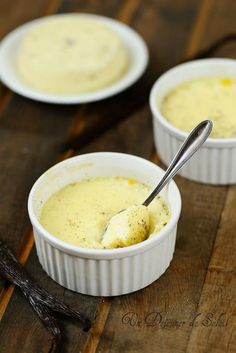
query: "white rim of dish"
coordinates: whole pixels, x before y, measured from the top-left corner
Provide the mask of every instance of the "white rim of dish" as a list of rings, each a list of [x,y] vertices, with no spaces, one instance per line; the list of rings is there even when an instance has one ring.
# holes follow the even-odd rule
[[[197,67],[201,67],[205,62],[214,63],[219,63],[227,66],[227,63],[235,65],[235,74],[236,72],[236,60],[232,59],[224,58],[214,58],[212,59],[203,59],[195,60],[180,64],[168,70],[157,79],[152,88],[150,93],[149,102],[151,110],[153,117],[159,121],[163,126],[179,139],[182,141],[190,134],[183,131],[174,126],[165,119],[161,113],[157,105],[156,101],[157,93],[158,89],[166,79],[169,76],[173,73],[177,71],[184,71],[187,66]],[[209,138],[205,141],[204,146],[215,148],[213,147],[226,147],[235,146],[236,142],[236,137],[234,138]]]
[[[30,192],[28,200],[28,213],[33,227],[39,231],[47,241],[55,247],[61,250],[74,255],[79,255],[83,257],[90,258],[104,259],[119,258],[129,256],[146,251],[162,241],[162,240],[177,224],[180,215],[181,207],[181,198],[179,190],[173,179],[170,183],[173,189],[177,199],[178,207],[172,211],[171,218],[167,224],[157,235],[147,239],[142,242],[127,247],[112,249],[98,249],[86,248],[67,243],[64,241],[57,238],[49,233],[39,222],[33,210],[33,197],[35,190],[44,177],[45,172],[35,182]],[[147,164],[160,170],[164,173],[164,170],[153,163],[147,160],[137,156],[129,154],[113,152],[96,152],[80,155],[82,156],[95,156],[103,154],[109,156],[124,156],[124,157],[138,160],[142,163]],[[57,168],[64,164],[69,164],[80,157],[79,155],[68,159],[54,165],[50,170]]]
[[[119,93],[129,87],[141,77],[147,67],[149,56],[147,45],[141,36],[134,30],[128,26],[116,20],[99,15],[84,13],[70,13],[66,14],[58,14],[44,17],[30,21],[18,27],[9,33],[2,41],[0,45],[0,78],[4,84],[10,88],[13,91],[23,96],[39,101],[58,104],[71,104],[92,102],[104,99]],[[19,46],[19,43],[29,31],[39,24],[46,22],[59,17],[71,17],[69,16],[95,19],[111,27],[120,36],[128,50],[136,54],[131,57],[133,61],[129,70],[120,79],[109,86],[90,93],[78,94],[71,94],[67,95],[61,94],[50,94],[44,93],[33,88],[24,83],[18,75],[13,63],[9,62],[7,53],[11,46]],[[8,76],[8,70],[14,78]]]

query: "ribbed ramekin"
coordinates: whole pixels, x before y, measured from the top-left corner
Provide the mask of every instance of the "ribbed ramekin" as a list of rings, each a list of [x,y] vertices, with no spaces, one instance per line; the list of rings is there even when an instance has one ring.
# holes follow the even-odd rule
[[[179,84],[184,82],[202,77],[223,77],[228,76],[236,78],[236,60],[230,59],[203,59],[181,64],[169,70],[165,73],[157,80],[152,89],[150,95],[150,105],[153,117],[154,138],[157,151],[162,161],[168,166],[173,157],[187,136],[187,134],[169,123],[162,115],[160,109],[162,101],[166,94]],[[195,181],[212,184],[231,184],[236,183],[236,138],[209,138],[204,144],[198,152],[186,165],[178,174]],[[204,116],[202,120],[210,118]]]
[[[31,189],[28,202],[28,211],[33,228],[37,252],[40,263],[49,276],[61,285],[74,291],[86,294],[100,296],[111,296],[124,294],[143,288],[153,282],[163,274],[169,265],[173,255],[175,244],[177,224],[181,208],[181,198],[177,187],[173,181],[163,190],[161,194],[170,209],[171,217],[168,223],[157,235],[138,244],[124,248],[114,249],[94,249],[84,248],[69,244],[58,239],[44,229],[39,222],[40,213],[43,205],[50,196],[65,185],[87,178],[99,176],[121,176],[136,179],[154,188],[164,171],[154,164],[144,159],[132,155],[108,152],[101,152],[82,155],[71,158],[56,165],[50,169],[39,178]]]

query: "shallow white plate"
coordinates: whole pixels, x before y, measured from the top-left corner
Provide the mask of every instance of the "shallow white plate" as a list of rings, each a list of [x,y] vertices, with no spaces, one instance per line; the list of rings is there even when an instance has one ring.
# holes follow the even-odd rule
[[[136,32],[126,25],[112,19],[101,16],[89,14],[74,13],[72,14],[61,14],[45,17],[31,21],[17,28],[8,34],[2,41],[0,47],[0,77],[3,83],[16,93],[35,100],[51,103],[64,104],[69,104],[90,102],[100,100],[116,94],[122,91],[131,85],[143,74],[148,62],[148,52],[147,47],[144,41]],[[51,20],[59,16],[61,17],[72,16],[95,19],[111,27],[120,37],[122,39],[130,57],[130,67],[126,74],[119,80],[107,87],[90,93],[68,95],[62,94],[48,94],[30,87],[22,81],[17,72],[16,67],[16,60],[19,48],[24,37],[27,33],[40,24]]]

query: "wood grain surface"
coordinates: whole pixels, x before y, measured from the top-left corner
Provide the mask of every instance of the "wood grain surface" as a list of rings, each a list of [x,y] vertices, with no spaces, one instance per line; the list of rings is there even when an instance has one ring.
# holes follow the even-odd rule
[[[60,106],[40,103],[20,97],[3,86],[0,91],[0,239],[5,240],[37,283],[87,315],[93,322],[92,329],[87,333],[81,332],[76,322],[59,318],[63,333],[63,341],[60,348],[60,353],[118,353],[122,352],[169,353],[215,353],[236,352],[236,319],[235,300],[236,280],[235,271],[236,187],[215,187],[192,182],[180,177],[175,178],[181,192],[183,207],[178,230],[175,254],[170,266],[160,279],[144,289],[132,294],[111,298],[90,297],[64,289],[48,277],[39,264],[35,250],[26,206],[29,190],[40,174],[57,161],[78,154],[96,151],[116,151],[135,154],[161,164],[154,148],[151,119],[148,103],[150,88],[159,75],[167,69],[205,49],[216,40],[229,33],[236,33],[236,3],[231,0],[112,0],[108,1],[94,0],[85,1],[67,0],[16,1],[12,2],[1,0],[0,5],[0,38],[19,25],[32,19],[53,13],[70,12],[90,12],[115,18],[129,25],[139,32],[147,43],[150,54],[150,62],[144,75],[133,87],[118,95],[103,101],[84,105]],[[0,353],[51,353],[52,339],[20,292],[0,278]],[[236,57],[236,43],[231,43],[213,54],[219,56]]]

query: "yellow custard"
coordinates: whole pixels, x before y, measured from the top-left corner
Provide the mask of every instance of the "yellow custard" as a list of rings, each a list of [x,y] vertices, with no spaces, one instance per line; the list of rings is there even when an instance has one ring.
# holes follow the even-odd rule
[[[236,137],[236,79],[228,77],[205,77],[180,84],[167,94],[162,103],[161,108],[161,113],[171,124],[180,129],[187,132],[191,131],[197,124],[203,120],[208,119],[212,120],[214,125],[211,137],[216,138],[225,138]]]
[[[108,26],[95,19],[89,19],[77,17],[72,15],[60,18],[56,18],[41,24],[36,27],[25,36],[20,48],[17,60],[17,69],[22,79],[30,86],[36,89],[47,93],[56,94],[74,94],[91,92],[107,86],[120,79],[126,72],[129,64],[129,60],[127,52],[120,37]]]
[[[109,242],[108,246],[102,242],[102,236],[109,220],[119,212],[133,205],[141,205],[150,192],[150,188],[146,185],[137,181],[121,177],[96,177],[68,185],[54,194],[47,200],[42,209],[40,217],[40,222],[46,230],[56,237],[68,243],[74,244],[83,247],[99,249],[130,245],[127,243],[122,245],[116,242]],[[147,237],[151,237],[160,231],[167,223],[170,217],[170,213],[164,201],[158,195],[148,207],[149,219],[149,229]],[[140,237],[140,241],[145,240]]]

